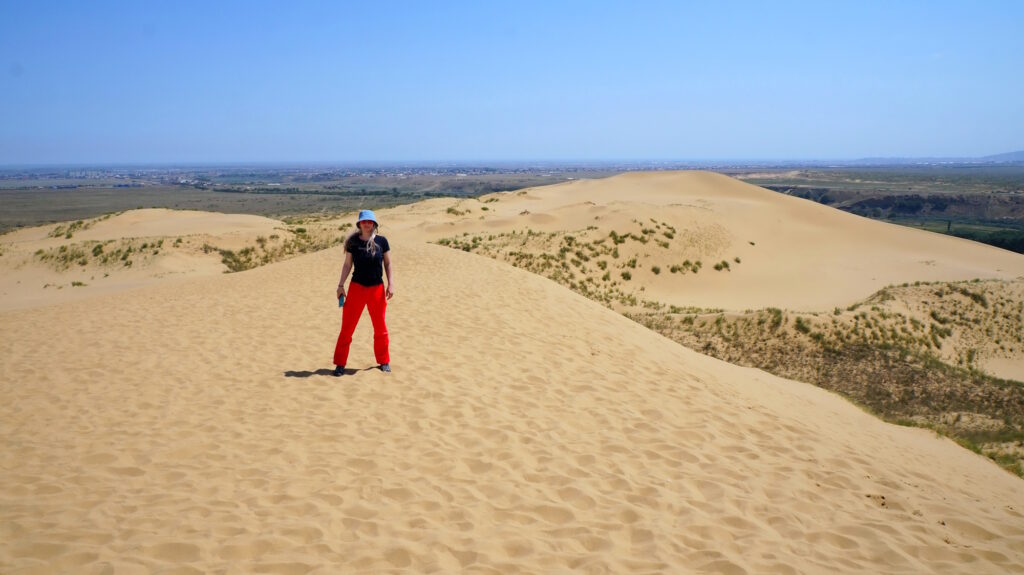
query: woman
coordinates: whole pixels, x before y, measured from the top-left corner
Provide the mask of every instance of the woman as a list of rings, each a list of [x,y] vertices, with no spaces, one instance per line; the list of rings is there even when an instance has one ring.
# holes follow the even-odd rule
[[[374,331],[374,355],[381,371],[390,373],[389,360],[389,341],[385,318],[387,302],[394,294],[394,286],[388,240],[382,236],[377,235],[378,223],[374,213],[369,210],[361,210],[357,220],[357,230],[345,240],[346,255],[336,295],[340,299],[344,297],[341,331],[338,338],[334,355],[335,370],[333,376],[344,375],[352,337],[364,307],[368,308]],[[354,266],[354,271],[347,295],[344,284]],[[387,287],[383,286],[382,265],[387,277]]]

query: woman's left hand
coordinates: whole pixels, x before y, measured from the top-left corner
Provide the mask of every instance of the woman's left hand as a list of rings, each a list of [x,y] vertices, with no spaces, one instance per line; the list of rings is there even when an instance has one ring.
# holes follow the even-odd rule
[[[393,296],[394,294],[394,290],[393,285],[389,284],[386,290],[386,299],[390,300]]]

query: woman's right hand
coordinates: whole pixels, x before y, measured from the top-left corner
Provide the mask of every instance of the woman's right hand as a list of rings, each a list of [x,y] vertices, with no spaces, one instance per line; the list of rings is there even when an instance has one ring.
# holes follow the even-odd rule
[[[345,290],[343,286],[339,286],[337,289],[336,295],[336,299],[339,299],[346,294]]]

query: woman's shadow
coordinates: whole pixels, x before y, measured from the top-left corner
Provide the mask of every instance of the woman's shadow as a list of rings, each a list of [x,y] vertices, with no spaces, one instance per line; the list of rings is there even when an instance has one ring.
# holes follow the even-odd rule
[[[324,376],[333,376],[334,370],[332,369],[322,369],[324,368],[313,371],[295,371],[291,370],[283,372],[285,377],[307,378],[315,375]],[[368,371],[378,369],[375,365],[361,370],[351,368],[347,368],[343,371],[345,375],[353,375],[361,371]]]

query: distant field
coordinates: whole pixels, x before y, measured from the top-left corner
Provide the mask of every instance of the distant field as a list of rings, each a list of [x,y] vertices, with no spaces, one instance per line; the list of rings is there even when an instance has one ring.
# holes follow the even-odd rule
[[[90,218],[108,213],[139,208],[172,208],[281,217],[312,214],[339,213],[366,208],[383,208],[440,196],[471,196],[561,182],[571,178],[597,178],[614,174],[607,170],[556,172],[538,170],[533,172],[471,174],[447,173],[435,175],[427,173],[397,174],[379,172],[331,178],[308,174],[283,174],[275,172],[210,174],[196,173],[154,176],[136,176],[128,180],[60,177],[40,178],[0,179],[0,234],[21,227]],[[175,180],[188,179],[188,184],[153,183],[156,179]]]
[[[0,179],[0,190],[9,189],[29,189],[36,188],[45,189],[79,187],[113,188],[119,186],[130,186],[134,184],[123,179],[107,178],[91,179],[79,178],[62,178],[30,179]]]
[[[113,212],[139,208],[167,208],[261,215],[273,217],[325,212],[343,212],[365,207],[386,207],[420,200],[422,196],[404,195],[369,197],[356,194],[324,196],[301,194],[258,194],[224,193],[187,187],[161,186],[129,189],[91,188],[48,190],[0,190],[0,205],[4,205],[0,217],[0,234],[19,227],[40,225],[53,222],[85,219]]]
[[[826,168],[756,171],[745,169],[722,170],[729,175],[760,186],[771,186],[786,185],[807,188],[819,187],[848,192],[866,192],[875,194],[896,193],[976,193],[1024,190],[1024,165],[1014,164],[1004,166],[982,165],[977,166],[967,165],[945,166],[938,165],[849,168]]]

